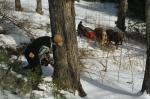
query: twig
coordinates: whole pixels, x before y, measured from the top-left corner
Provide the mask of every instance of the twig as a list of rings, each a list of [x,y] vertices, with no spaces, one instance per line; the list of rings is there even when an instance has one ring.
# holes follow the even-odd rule
[[[133,68],[130,55],[128,54],[130,66],[131,66],[131,71],[132,81],[131,79],[132,85],[132,93],[133,91],[134,87],[134,83],[133,79],[134,81],[133,74]]]
[[[20,29],[24,30],[26,33],[26,35],[32,39],[33,39],[34,36],[31,31],[22,26],[20,26],[18,22],[16,22],[18,21],[13,18],[3,14],[4,13],[0,13],[3,17],[3,19],[9,20],[11,22]]]
[[[122,46],[121,49],[120,61],[119,64],[120,62],[119,66],[118,75],[118,80],[119,82],[120,72],[122,61]]]
[[[113,56],[115,55],[111,56],[105,57],[80,57],[80,59],[97,59],[101,58],[99,59],[103,58],[101,59],[107,58],[105,59],[109,58],[112,58],[116,57],[116,58],[121,56]],[[137,55],[133,54],[129,54],[130,56],[135,57],[139,56],[143,56],[143,54],[139,54]],[[122,57],[126,58],[124,57],[129,57],[127,56],[122,56]]]

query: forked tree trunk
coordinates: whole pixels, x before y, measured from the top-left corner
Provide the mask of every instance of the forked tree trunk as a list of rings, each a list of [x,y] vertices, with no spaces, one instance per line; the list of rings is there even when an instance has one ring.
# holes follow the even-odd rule
[[[116,22],[116,26],[123,31],[125,31],[126,28],[125,23],[126,14],[128,9],[128,0],[121,0],[120,3],[120,4],[118,12],[118,17]]]
[[[42,15],[43,15],[42,6],[42,1],[40,0],[35,0],[37,1],[36,12]]]
[[[87,95],[86,94],[83,89],[80,80],[80,71],[78,55],[77,42],[77,40],[75,30],[75,15],[74,4],[74,0],[49,0],[49,4],[50,18],[51,23],[52,37],[53,37],[58,33],[60,33],[64,39],[63,46],[60,47],[60,46],[53,45],[53,49],[54,65],[54,72],[53,81],[57,87],[58,89],[62,89],[74,93],[77,89],[79,96],[83,97]]]
[[[21,3],[20,0],[15,0],[15,10],[18,11],[22,11],[24,9],[21,7]]]
[[[147,40],[147,56],[146,65],[144,78],[142,88],[141,92],[142,90],[142,92],[146,91],[149,95],[150,93],[150,0],[147,0],[146,3],[146,26],[147,24],[146,28]]]

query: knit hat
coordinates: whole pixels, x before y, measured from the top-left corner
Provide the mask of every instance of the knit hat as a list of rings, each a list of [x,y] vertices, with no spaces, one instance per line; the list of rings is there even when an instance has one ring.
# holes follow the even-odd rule
[[[50,51],[49,47],[43,45],[40,49],[39,52],[39,57],[41,66],[42,65],[48,65],[46,64],[50,61],[48,60],[47,59],[49,54],[46,53],[50,53]]]
[[[43,54],[47,53],[51,52],[50,51],[49,47],[43,45],[39,50],[39,56],[40,58]]]

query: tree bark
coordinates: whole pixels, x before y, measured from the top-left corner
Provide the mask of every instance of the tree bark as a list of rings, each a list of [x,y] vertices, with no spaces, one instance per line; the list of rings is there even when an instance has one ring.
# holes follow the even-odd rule
[[[50,16],[52,35],[52,39],[58,32],[63,38],[63,44],[64,45],[60,46],[53,45],[53,49],[54,65],[54,70],[53,81],[57,87],[58,89],[62,89],[67,91],[75,93],[76,89],[78,92],[79,96],[83,97],[87,95],[86,94],[83,89],[80,80],[80,71],[78,53],[77,42],[75,26],[75,15],[74,4],[74,0],[49,0],[49,6]]]
[[[120,5],[118,13],[118,17],[116,22],[116,26],[123,31],[125,31],[126,28],[125,23],[126,14],[128,7],[128,0],[121,0],[120,3]]]
[[[142,88],[141,92],[142,90],[142,92],[146,91],[149,95],[150,93],[150,0],[146,0],[146,28],[147,42],[147,56],[146,65],[144,78]]]
[[[42,6],[42,1],[40,0],[35,0],[37,1],[36,12],[42,15],[43,15]]]
[[[15,10],[18,11],[22,11],[24,9],[21,7],[21,3],[20,0],[15,0]]]

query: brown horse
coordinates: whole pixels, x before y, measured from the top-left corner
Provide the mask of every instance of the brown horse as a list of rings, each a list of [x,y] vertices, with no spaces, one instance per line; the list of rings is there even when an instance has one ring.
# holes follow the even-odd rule
[[[96,27],[94,31],[96,32],[96,39],[100,46],[107,46],[108,42],[108,39],[106,31],[101,27],[97,28]]]
[[[121,32],[115,32],[115,31],[111,29],[107,29],[106,32],[108,36],[108,44],[111,44],[109,43],[114,42],[116,47],[118,47],[118,45],[122,45],[122,43],[125,39],[125,37],[123,33]]]

